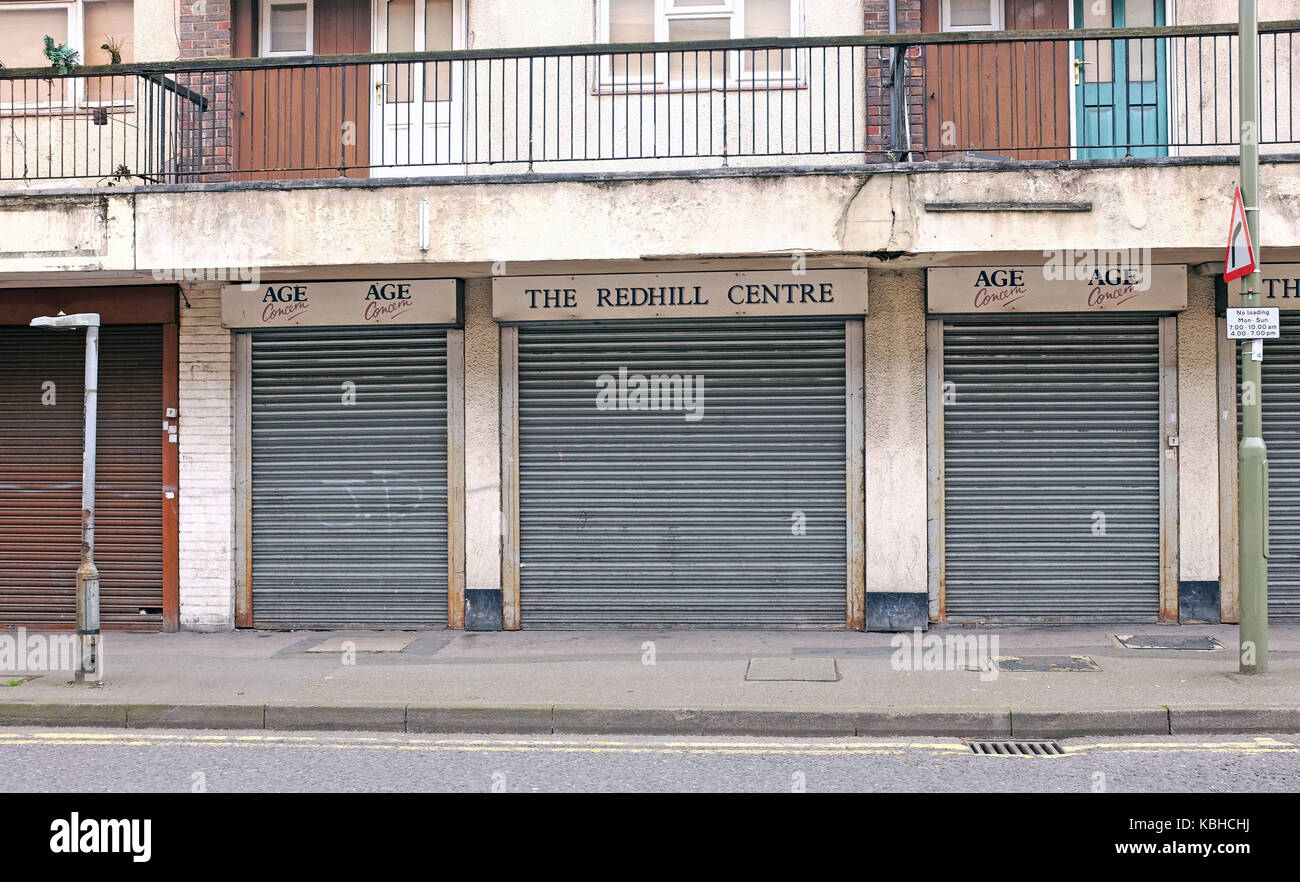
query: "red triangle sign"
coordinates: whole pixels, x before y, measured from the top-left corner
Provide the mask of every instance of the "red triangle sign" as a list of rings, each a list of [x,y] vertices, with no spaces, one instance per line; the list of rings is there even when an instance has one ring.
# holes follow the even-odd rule
[[[1255,271],[1256,262],[1239,186],[1235,191],[1233,212],[1230,226],[1228,243],[1225,260],[1224,282],[1228,282],[1243,277]]]

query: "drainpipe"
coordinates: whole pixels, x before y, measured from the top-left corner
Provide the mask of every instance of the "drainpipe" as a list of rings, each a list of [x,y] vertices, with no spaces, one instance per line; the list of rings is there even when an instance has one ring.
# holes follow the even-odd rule
[[[905,78],[900,76],[900,69],[903,65],[903,60],[899,55],[896,47],[891,46],[889,52],[890,124],[890,153],[894,161],[904,160],[908,158],[910,153],[910,115],[907,108]],[[897,34],[897,0],[888,0],[888,19],[889,33],[893,35]]]

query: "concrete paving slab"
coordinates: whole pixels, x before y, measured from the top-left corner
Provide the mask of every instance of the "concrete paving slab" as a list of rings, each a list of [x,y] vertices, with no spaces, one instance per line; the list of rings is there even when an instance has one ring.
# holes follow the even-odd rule
[[[786,658],[750,658],[744,678],[749,681],[782,681],[835,682],[841,678],[834,658],[812,657],[788,657]]]
[[[360,653],[401,652],[416,640],[416,635],[399,637],[385,636],[329,637],[304,651],[311,653],[341,653],[351,651]]]

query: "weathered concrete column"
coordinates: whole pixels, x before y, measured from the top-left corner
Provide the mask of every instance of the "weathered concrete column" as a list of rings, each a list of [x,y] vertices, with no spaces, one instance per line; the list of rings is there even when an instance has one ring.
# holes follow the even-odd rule
[[[866,580],[865,609],[867,630],[882,631],[922,629],[928,622],[926,376],[925,270],[889,271],[871,269],[869,277],[869,296],[865,335],[865,396]]]
[[[501,626],[501,510],[499,330],[492,317],[489,279],[469,279],[465,285],[465,493],[466,543],[466,628],[473,630],[499,630]]]
[[[1216,622],[1220,620],[1219,543],[1219,460],[1218,435],[1217,328],[1213,279],[1188,273],[1188,308],[1178,315],[1179,484],[1179,621]]]

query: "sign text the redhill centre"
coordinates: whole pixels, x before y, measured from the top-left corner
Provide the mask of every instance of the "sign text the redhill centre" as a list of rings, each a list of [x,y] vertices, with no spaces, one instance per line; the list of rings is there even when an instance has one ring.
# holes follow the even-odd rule
[[[570,319],[708,317],[783,315],[865,315],[867,303],[866,269],[811,270],[798,274],[787,271],[759,272],[724,272],[511,277],[493,279],[493,314],[497,321],[541,321]]]

